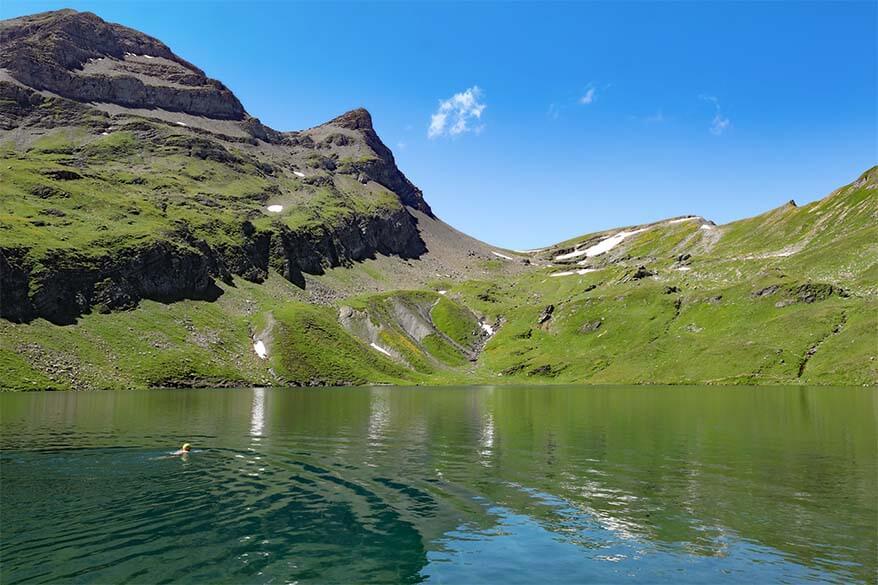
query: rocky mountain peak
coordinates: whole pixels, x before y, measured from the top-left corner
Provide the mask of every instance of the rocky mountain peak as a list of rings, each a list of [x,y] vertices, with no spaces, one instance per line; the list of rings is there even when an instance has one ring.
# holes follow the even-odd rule
[[[350,111],[306,132],[317,142],[332,144],[335,151],[342,158],[350,159],[346,164],[347,172],[357,175],[361,180],[372,180],[378,182],[397,194],[403,204],[416,209],[434,218],[433,211],[424,199],[423,194],[397,167],[393,153],[383,142],[372,126],[372,116],[365,108],[360,108]]]
[[[0,23],[0,41],[10,53],[3,60],[10,60],[24,52],[35,50],[68,69],[80,69],[88,60],[104,57],[123,59],[126,53],[160,57],[177,62],[195,72],[203,74],[199,69],[173,54],[168,47],[156,39],[130,28],[106,22],[93,13],[65,9],[13,19]]]
[[[357,108],[335,118],[325,125],[332,125],[352,130],[373,130],[371,114],[364,108]]]
[[[158,108],[212,118],[242,120],[246,114],[240,102],[223,84],[206,76],[203,71],[179,57],[159,40],[130,28],[106,22],[95,14],[70,10],[61,10],[22,17],[0,22],[0,66],[15,80],[36,90],[52,92],[66,98],[84,102],[110,103],[130,108]]]
[[[144,109],[183,113],[203,118],[172,122],[214,133],[240,136],[241,130],[252,137],[294,149],[312,149],[316,144],[327,161],[325,170],[353,175],[361,182],[375,181],[394,192],[403,204],[433,217],[432,211],[420,191],[397,167],[393,154],[376,133],[370,112],[363,108],[357,108],[309,130],[285,134],[272,130],[247,114],[238,99],[220,82],[207,77],[202,70],[173,53],[169,47],[157,39],[133,29],[104,21],[94,13],[60,10],[0,21],[0,93],[14,104],[5,112],[0,107],[0,127],[12,128],[24,123],[33,105],[41,99],[32,90],[50,93],[119,115],[119,105],[139,116],[149,115]],[[301,143],[294,137],[303,133],[309,142]],[[168,117],[156,112],[156,117],[168,122]]]

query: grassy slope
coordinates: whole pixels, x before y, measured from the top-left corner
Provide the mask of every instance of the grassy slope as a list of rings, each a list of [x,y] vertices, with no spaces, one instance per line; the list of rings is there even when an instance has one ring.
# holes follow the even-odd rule
[[[347,334],[335,319],[336,308],[311,305],[296,299],[300,291],[279,277],[273,277],[260,286],[237,279],[234,287],[226,287],[218,302],[184,301],[168,304],[145,301],[136,309],[107,315],[95,313],[82,317],[76,325],[58,326],[41,319],[24,326],[0,320],[0,364],[4,372],[4,388],[13,390],[90,388],[97,389],[138,388],[161,386],[264,384],[345,385],[371,382],[416,383],[423,378],[367,347],[363,342]],[[252,349],[252,335],[263,327],[269,312],[275,323],[271,335],[269,360],[260,360]],[[45,370],[55,370],[47,376]]]
[[[431,291],[397,291],[348,299],[343,303],[357,310],[364,311],[373,325],[380,328],[379,341],[382,346],[396,353],[404,364],[433,383],[451,382],[462,382],[473,379],[467,356],[479,341],[478,322],[474,314],[465,307]],[[406,320],[412,321],[410,315],[420,315],[419,321],[429,329],[429,333],[421,338],[413,333],[411,324],[406,325]]]
[[[753,299],[748,285],[708,290],[690,288],[685,277],[663,282],[648,281],[635,285],[607,284],[585,293],[588,284],[596,284],[601,277],[593,274],[581,277],[536,280],[527,283],[530,295],[539,298],[540,305],[520,304],[521,289],[471,283],[461,292],[488,313],[503,314],[508,321],[487,347],[482,363],[492,371],[539,381],[611,383],[797,383],[874,384],[878,378],[878,364],[874,361],[877,303],[873,300],[834,297],[811,304],[800,303],[776,308],[777,297]],[[540,328],[536,322],[545,304],[555,304],[553,318]],[[809,349],[823,341],[799,377],[799,365]],[[472,293],[480,289],[493,291],[494,303],[479,301]],[[668,294],[664,292],[670,281],[687,293]],[[601,322],[596,330],[582,329],[582,325]],[[831,333],[843,319],[846,325],[836,334]]]
[[[0,320],[0,363],[3,390],[144,388],[158,386],[208,386],[254,384],[323,385],[461,383],[470,379],[462,368],[469,363],[460,348],[450,341],[443,327],[456,333],[479,328],[471,313],[431,292],[417,291],[376,295],[350,300],[350,305],[367,310],[374,321],[382,324],[381,343],[405,356],[405,364],[370,348],[367,342],[347,333],[337,320],[337,307],[312,305],[301,300],[303,293],[280,277],[274,276],[261,286],[237,279],[234,286],[223,286],[224,292],[216,302],[184,301],[168,304],[144,301],[135,310],[83,316],[75,325],[58,326],[41,319],[25,326]],[[419,342],[406,333],[388,308],[391,300],[429,308],[439,300],[450,314],[434,332]],[[268,341],[269,358],[261,361],[252,349],[254,335],[264,329],[269,318],[273,323]]]
[[[626,241],[624,260],[590,274],[555,277],[537,273],[513,283],[468,283],[455,290],[466,302],[489,316],[503,316],[508,322],[488,346],[482,363],[492,371],[519,377],[565,381],[661,383],[779,383],[878,384],[878,278],[878,203],[876,169],[869,170],[856,184],[839,190],[827,198],[801,208],[789,206],[721,228],[722,236],[707,252],[699,252],[700,236],[696,227],[682,223],[655,228]],[[848,296],[835,292],[827,298],[805,303],[798,290],[802,285],[825,291],[827,284],[842,288]],[[642,261],[657,274],[637,281],[624,279]],[[689,272],[676,271],[675,255],[692,249]],[[537,318],[549,303],[556,306],[552,319],[539,328]],[[775,284],[779,290],[765,297],[754,297],[754,292]],[[601,321],[596,331],[581,326]]]
[[[266,166],[257,153],[246,150],[246,145],[227,145],[134,118],[106,136],[90,134],[81,128],[57,129],[27,145],[4,144],[0,149],[0,183],[3,187],[0,203],[0,243],[7,247],[26,247],[35,261],[50,252],[72,251],[95,258],[154,240],[170,238],[183,227],[196,237],[214,246],[242,244],[241,217],[251,217],[256,230],[263,230],[278,221],[296,232],[335,225],[354,215],[367,215],[400,206],[396,196],[384,188],[362,185],[348,177],[339,176],[338,185],[314,186],[283,168]],[[269,202],[284,204],[284,213],[268,215],[264,209]],[[77,178],[58,178],[51,173],[75,171]]]
[[[373,322],[383,325],[380,344],[404,356],[405,365],[384,356],[344,330],[336,320],[337,308],[312,306],[295,299],[298,292],[279,277],[262,286],[239,281],[214,303],[187,301],[166,305],[147,301],[134,311],[84,316],[77,325],[61,327],[40,320],[25,326],[0,321],[0,358],[8,387],[15,389],[84,387],[113,388],[173,384],[295,383],[313,384],[506,382],[510,381],[620,383],[765,383],[874,384],[878,378],[875,342],[878,302],[873,298],[831,296],[819,302],[774,306],[787,296],[783,290],[764,298],[752,298],[753,285],[746,283],[724,288],[700,288],[697,274],[670,273],[660,281],[645,279],[634,284],[614,282],[625,271],[612,268],[588,275],[552,278],[540,270],[513,283],[467,281],[449,292],[451,300],[425,291],[370,296],[348,303],[368,311]],[[430,314],[437,331],[416,343],[386,309],[391,298],[410,303],[436,303]],[[468,318],[467,305],[490,320],[502,317],[504,324],[488,344],[478,363],[472,366],[448,338],[472,339],[477,323]],[[271,359],[264,363],[253,354],[250,337],[270,310],[276,321]],[[548,303],[556,305],[552,318],[541,327],[536,321]],[[802,360],[814,346],[818,348],[798,375]],[[680,293],[666,293],[667,286],[676,286]],[[596,330],[581,327],[601,321]]]
[[[878,322],[878,201],[874,168],[861,182],[805,207],[788,206],[720,228],[721,237],[713,241],[693,222],[659,225],[625,241],[614,253],[590,260],[600,270],[586,275],[548,276],[563,268],[536,268],[517,277],[498,277],[489,281],[443,282],[447,297],[428,291],[395,292],[347,299],[340,303],[365,311],[379,331],[379,342],[400,358],[389,358],[345,330],[337,320],[337,307],[306,305],[301,292],[276,276],[261,286],[237,280],[215,303],[187,301],[166,305],[146,301],[133,311],[85,315],[75,326],[55,326],[41,320],[22,326],[0,320],[0,383],[6,389],[144,387],[168,384],[320,384],[500,382],[687,383],[778,383],[877,384],[876,329]],[[99,138],[74,130],[55,131],[24,150],[4,147],[0,169],[4,197],[0,201],[0,231],[4,244],[28,246],[37,255],[64,248],[100,256],[162,235],[183,221],[210,244],[234,243],[239,235],[222,227],[235,223],[225,217],[253,211],[257,230],[278,220],[300,229],[389,205],[387,193],[340,196],[298,183],[295,177],[267,174],[243,153],[229,152],[235,161],[222,163],[184,154],[172,135],[162,148],[134,147],[138,134],[124,129]],[[262,327],[270,312],[275,322],[270,360],[259,360],[253,352],[251,334]],[[833,294],[810,303],[797,298],[796,286],[815,283],[842,287],[849,296]],[[474,365],[467,356],[481,344],[477,316],[503,324]],[[400,321],[399,310],[421,313],[432,331],[419,340]],[[279,220],[260,214],[267,189],[292,210]],[[67,167],[76,160],[82,179],[54,180],[45,173]],[[633,281],[630,274],[643,263],[656,275]],[[351,278],[371,274],[369,261],[351,268]],[[689,251],[689,272],[679,272],[675,257]],[[555,309],[550,320],[538,326],[538,317],[550,303]],[[777,284],[772,295],[753,297],[753,292]],[[588,236],[564,243],[567,247],[594,237]]]

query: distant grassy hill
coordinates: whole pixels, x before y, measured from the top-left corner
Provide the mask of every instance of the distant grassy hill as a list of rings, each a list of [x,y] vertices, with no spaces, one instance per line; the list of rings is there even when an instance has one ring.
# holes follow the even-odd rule
[[[875,168],[821,200],[802,207],[790,203],[759,216],[719,226],[694,215],[589,234],[529,254],[498,249],[460,233],[434,216],[421,191],[399,170],[365,110],[355,110],[322,125],[300,132],[277,132],[249,116],[233,94],[157,40],[86,13],[60,11],[0,22],[0,367],[0,388],[17,390],[261,384],[470,383],[532,382],[877,384],[878,369],[878,172]]]

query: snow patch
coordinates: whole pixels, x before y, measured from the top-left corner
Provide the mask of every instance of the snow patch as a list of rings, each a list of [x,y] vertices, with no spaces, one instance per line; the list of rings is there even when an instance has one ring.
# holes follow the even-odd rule
[[[101,134],[102,136],[106,136],[110,134],[107,132],[102,132]]]
[[[587,257],[593,257],[608,252],[627,238],[631,236],[648,230],[650,228],[641,228],[641,229],[630,231],[621,231],[613,235],[602,240],[593,246],[554,257],[556,261],[571,259],[585,255]]]
[[[253,345],[254,351],[260,359],[267,359],[268,353],[264,343],[262,340],[256,340]]]
[[[681,271],[690,271],[691,269],[691,267],[687,266],[679,266],[681,267],[677,267],[676,270]]]
[[[557,272],[549,275],[551,277],[556,277],[574,275],[582,275],[594,272],[601,269],[589,268],[584,268],[586,269],[581,269],[570,271]]]
[[[544,248],[525,250],[512,250],[515,252],[526,254],[531,254],[541,252],[549,248]]]
[[[177,121],[174,123],[180,126],[187,127],[189,126],[185,123],[181,121]]]
[[[293,171],[294,175],[298,177],[303,178],[305,177],[305,174],[303,172],[297,171]]]
[[[485,322],[480,322],[480,326],[489,336],[493,336],[495,332],[494,328],[492,326]]]
[[[373,342],[369,345],[376,350],[392,358],[392,354],[386,349]]]
[[[149,59],[153,59],[154,57],[155,56],[147,55],[143,55],[144,58]]]
[[[716,229],[716,227],[712,225],[708,224],[702,224],[699,229],[706,230],[712,230]]]
[[[283,211],[283,206],[281,205],[270,205],[266,208],[269,212],[278,213],[279,213]]]
[[[492,254],[498,257],[508,260],[513,260],[513,258],[498,252],[494,251],[492,251]]]
[[[688,217],[671,220],[666,223],[668,224],[675,224],[690,221],[697,219],[699,219],[695,216],[690,216],[692,217]]]
[[[447,290],[440,290],[436,292],[441,295],[445,295],[447,294]]]

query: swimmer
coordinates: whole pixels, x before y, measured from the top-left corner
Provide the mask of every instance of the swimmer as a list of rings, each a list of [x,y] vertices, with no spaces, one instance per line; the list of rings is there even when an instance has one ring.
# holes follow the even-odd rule
[[[179,456],[184,458],[187,457],[191,450],[191,445],[188,443],[183,443],[180,449],[171,454],[174,456]]]

